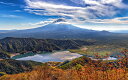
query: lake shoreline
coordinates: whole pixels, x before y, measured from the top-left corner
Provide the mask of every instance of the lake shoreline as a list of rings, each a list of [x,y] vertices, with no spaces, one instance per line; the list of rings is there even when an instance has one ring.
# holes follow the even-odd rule
[[[45,53],[40,54],[36,54],[35,52],[35,54],[31,53],[27,53],[30,54],[26,56],[20,55],[19,55],[12,57],[12,59],[21,60],[31,60],[39,62],[65,62],[63,61],[69,60],[69,61],[79,57],[84,56],[76,53],[72,53],[68,51],[57,51],[55,52],[51,53],[47,53],[43,54]]]

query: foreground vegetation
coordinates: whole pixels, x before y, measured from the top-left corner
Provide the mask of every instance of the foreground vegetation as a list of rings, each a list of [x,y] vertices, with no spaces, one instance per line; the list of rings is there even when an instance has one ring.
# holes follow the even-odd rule
[[[1,60],[0,63],[0,76],[4,74],[14,74],[23,72],[30,71],[35,67],[33,66],[43,65],[43,64],[39,62],[29,61],[20,61],[8,59],[6,60]]]
[[[121,67],[114,67],[114,65],[112,64],[107,65],[105,70],[103,66],[99,66],[99,64],[96,65],[98,66],[92,64],[88,62],[87,61],[86,65],[82,66],[81,62],[79,63],[74,63],[77,64],[73,66],[71,65],[69,66],[71,66],[73,67],[69,69],[62,69],[54,66],[50,66],[44,65],[46,66],[40,66],[36,67],[33,71],[29,72],[22,73],[18,74],[10,75],[5,75],[1,77],[0,76],[0,80],[127,80],[128,78],[128,67],[124,66],[124,60],[122,65],[121,61],[120,64],[123,66]],[[103,64],[101,61],[100,65]],[[105,61],[104,63],[106,64]],[[108,69],[107,67],[108,65]]]
[[[0,80],[128,80],[128,50],[125,50],[121,53],[126,57],[124,57],[121,59],[114,61],[109,61],[95,60],[91,60],[91,59],[84,56],[73,60],[74,61],[66,61],[62,63],[54,63],[56,62],[50,63],[46,63],[42,66],[39,66],[35,67],[33,71],[17,74],[11,75],[7,75],[5,74],[4,76],[0,77]]]

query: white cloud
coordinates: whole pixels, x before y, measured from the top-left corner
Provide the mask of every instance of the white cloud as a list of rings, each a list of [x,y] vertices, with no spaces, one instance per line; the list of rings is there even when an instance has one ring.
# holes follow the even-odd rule
[[[43,1],[40,1],[36,0],[38,1],[25,0],[28,6],[27,6],[25,10],[31,12],[29,13],[33,13],[37,15],[43,15],[56,16],[69,17],[73,19],[78,19],[78,21],[80,17],[84,19],[87,19],[101,17],[111,17],[118,13],[119,12],[115,10],[115,7],[121,8],[121,7],[125,6],[122,2],[122,0],[106,0],[108,1],[102,0],[98,0],[100,1],[94,0],[84,0],[85,4],[91,5],[89,6],[83,7],[79,7],[69,6],[61,4],[59,5],[60,4],[47,3]],[[111,6],[109,5],[105,5],[107,4],[111,4]]]
[[[128,30],[128,29],[127,25],[97,25],[99,26],[95,25],[86,25],[82,26],[76,25],[82,28],[84,28],[89,29],[103,31],[101,30],[113,31],[124,30]]]
[[[0,17],[9,18],[23,18],[21,16],[13,15],[0,15]]]
[[[14,3],[10,3],[0,2],[0,4],[8,5],[11,6],[15,6],[15,4]]]
[[[26,8],[25,10],[29,12],[37,15],[41,15],[56,16],[60,16],[64,18],[70,17],[68,19],[68,20],[70,23],[77,24],[93,23],[104,24],[128,24],[128,20],[122,20],[127,18],[128,17],[117,18],[112,18],[114,16],[115,15],[121,12],[117,9],[128,8],[128,6],[123,3],[122,0],[70,0],[72,1],[79,4],[84,4],[88,6],[82,7],[70,6],[62,4],[49,3],[39,0],[33,0],[35,1],[29,0],[25,0],[27,4]],[[108,17],[108,18],[108,19],[103,19],[99,19],[102,17]],[[110,29],[112,29],[116,26],[110,26],[109,30]],[[100,28],[99,29],[106,29],[102,27]],[[96,28],[98,29],[98,27],[95,27]],[[87,25],[86,28],[88,28]],[[113,19],[110,19],[109,18],[110,18]],[[42,23],[41,21],[40,23]],[[89,27],[91,28],[93,27]],[[94,26],[93,28],[94,30]],[[119,27],[118,29],[120,29]]]
[[[126,4],[122,3],[122,0],[101,0],[101,3],[104,4],[110,4],[116,7],[121,8],[128,8],[128,6]]]
[[[42,21],[35,23],[30,23],[30,25],[32,25],[43,26],[49,24],[53,22],[54,21],[51,20],[47,21]]]
[[[101,5],[99,1],[93,0],[84,0],[85,4],[96,5]]]
[[[87,22],[96,23],[106,23],[111,24],[109,23],[114,24],[128,24],[128,17],[116,17],[118,18],[108,19],[92,19],[86,20]]]
[[[85,5],[85,2],[82,0],[70,0],[73,2],[77,4],[84,5]]]
[[[51,3],[47,3],[42,1],[30,1],[30,0],[26,0],[27,3],[29,8],[30,7],[30,8],[35,8],[35,9],[44,9],[45,8],[46,9],[46,8],[52,8],[52,9],[82,9],[81,7],[66,6],[61,4],[59,6],[58,4],[51,4]],[[84,8],[83,9],[84,9]]]
[[[14,12],[22,12],[22,10],[14,10]]]

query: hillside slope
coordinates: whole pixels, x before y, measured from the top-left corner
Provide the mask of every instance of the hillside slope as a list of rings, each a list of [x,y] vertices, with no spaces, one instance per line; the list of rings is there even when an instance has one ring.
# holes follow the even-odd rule
[[[107,32],[109,31],[98,31],[92,30],[81,28],[80,28],[69,23],[65,20],[61,19],[57,19],[59,20],[56,20],[48,24],[37,28],[22,30],[17,30],[12,32],[0,33],[0,38],[11,37],[27,38],[33,37],[32,38],[48,39],[82,39],[97,38],[103,38],[114,37],[118,36],[118,34]]]
[[[42,39],[26,38],[18,38],[6,37],[8,38],[1,39],[0,42],[0,54],[1,54],[0,58],[6,59],[4,58],[9,58],[9,55],[13,53],[25,53],[29,51],[35,52],[35,53],[39,51],[44,52],[51,52],[57,50],[61,50],[74,49],[78,49],[83,46],[86,45],[92,45],[93,43],[94,42],[89,42],[82,40],[62,40],[46,39]]]
[[[31,61],[20,61],[8,59],[6,60],[1,60],[0,63],[0,72],[3,72],[9,74],[14,74],[23,72],[27,71],[31,71],[34,67],[35,66],[43,64],[42,63]]]

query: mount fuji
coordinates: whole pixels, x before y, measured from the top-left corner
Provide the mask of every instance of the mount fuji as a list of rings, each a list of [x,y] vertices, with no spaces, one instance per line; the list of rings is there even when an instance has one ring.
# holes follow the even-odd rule
[[[11,32],[12,31],[7,32],[6,30],[6,33],[0,33],[0,38],[11,37],[15,37],[26,38],[30,38],[30,37],[34,38],[49,39],[79,39],[92,38],[106,36],[110,35],[112,33],[105,31],[98,31],[85,29],[77,27],[69,23],[64,19],[60,19],[53,21],[53,22],[41,27],[30,29],[22,30],[18,30]]]

